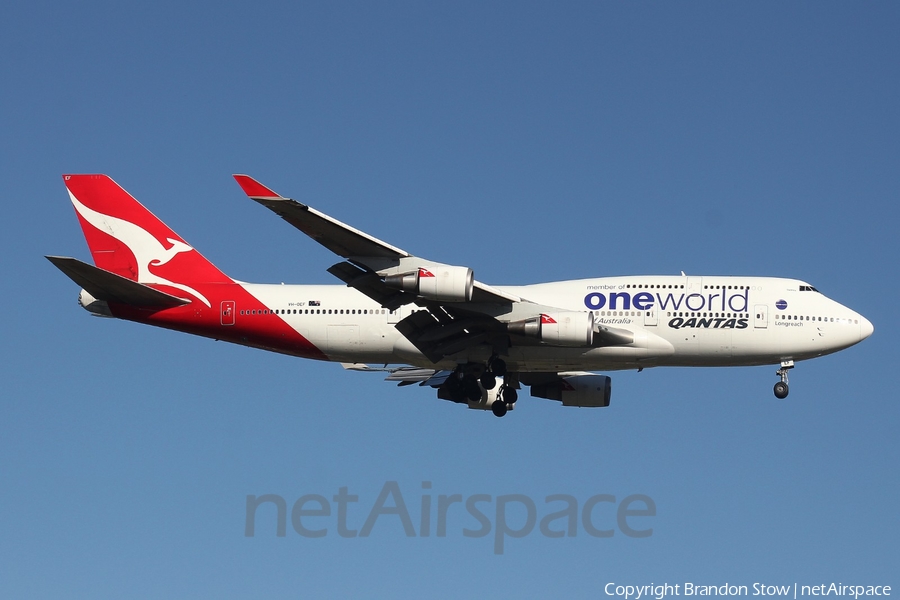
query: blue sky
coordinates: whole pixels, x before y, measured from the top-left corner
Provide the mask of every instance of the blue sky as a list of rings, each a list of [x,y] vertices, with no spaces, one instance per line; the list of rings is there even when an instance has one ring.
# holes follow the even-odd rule
[[[900,8],[891,3],[353,3],[165,3],[31,2],[8,7],[0,24],[0,167],[5,195],[0,230],[6,318],[2,320],[0,428],[0,594],[7,597],[492,596],[496,597],[601,596],[605,583],[900,584],[896,367],[897,229],[900,182]],[[229,175],[240,171],[394,244],[432,259],[471,266],[480,280],[501,285],[619,274],[718,274],[787,276],[804,279],[874,322],[875,336],[843,353],[800,364],[792,373],[790,399],[773,399],[774,367],[735,369],[663,369],[615,374],[609,409],[570,409],[526,396],[505,419],[439,401],[420,388],[395,388],[378,377],[88,315],[75,304],[76,287],[42,258],[45,253],[90,257],[59,176],[71,172],[107,172],[232,277],[260,282],[331,283],[332,255],[244,197]],[[446,537],[405,537],[397,516],[382,516],[369,538],[340,538],[334,517],[311,521],[330,528],[322,539],[275,535],[273,512],[259,512],[255,537],[244,536],[246,495],[278,494],[290,505],[305,494],[332,497],[344,485],[361,499],[347,518],[358,529],[386,481],[397,481],[417,527],[423,480],[432,482],[431,495],[527,494],[545,516],[547,495],[648,495],[658,508],[649,538],[575,536],[551,540],[536,531],[493,552],[493,537],[467,538],[461,531],[478,523],[453,512]],[[613,508],[596,510],[599,523],[615,524]]]

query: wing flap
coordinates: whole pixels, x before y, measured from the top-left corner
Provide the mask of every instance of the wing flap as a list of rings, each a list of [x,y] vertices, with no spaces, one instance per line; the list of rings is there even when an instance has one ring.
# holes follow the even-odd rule
[[[375,367],[362,363],[341,363],[342,367],[347,370],[370,372],[385,372],[390,373],[384,381],[395,382],[401,387],[416,384],[439,388],[453,372],[444,370],[438,371],[433,369],[408,366],[396,368],[380,367]]]
[[[507,341],[503,325],[494,318],[476,313],[459,313],[448,311],[448,307],[433,305],[424,310],[414,312],[396,324],[396,328],[425,356],[433,362],[438,362],[443,358],[484,342],[496,342],[501,345],[505,345]]]
[[[99,300],[144,308],[169,308],[191,303],[190,301],[159,291],[150,287],[70,257],[46,256],[46,258],[72,280],[95,298]]]
[[[414,295],[391,288],[384,284],[383,280],[373,271],[364,270],[348,262],[332,265],[327,271],[346,283],[348,287],[354,288],[379,303],[382,307],[393,310],[401,306],[415,301],[418,297]]]

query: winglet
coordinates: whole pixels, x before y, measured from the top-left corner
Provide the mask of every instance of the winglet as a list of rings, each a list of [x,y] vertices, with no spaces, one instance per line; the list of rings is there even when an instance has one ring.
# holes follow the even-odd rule
[[[277,193],[263,185],[248,175],[242,174],[233,174],[234,178],[246,194],[251,198],[283,199],[283,197]]]

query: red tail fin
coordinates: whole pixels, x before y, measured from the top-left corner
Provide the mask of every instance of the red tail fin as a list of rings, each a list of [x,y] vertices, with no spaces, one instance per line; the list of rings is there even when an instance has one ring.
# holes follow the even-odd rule
[[[100,268],[141,283],[165,285],[190,293],[206,302],[205,298],[185,284],[212,283],[232,283],[230,279],[110,178],[105,175],[65,175],[64,180],[95,263]]]

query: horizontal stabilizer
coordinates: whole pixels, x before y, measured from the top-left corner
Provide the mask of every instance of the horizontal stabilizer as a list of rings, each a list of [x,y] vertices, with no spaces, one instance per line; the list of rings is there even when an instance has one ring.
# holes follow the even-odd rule
[[[53,256],[45,257],[77,284],[98,300],[147,308],[168,308],[188,304],[190,301],[179,298],[110,272],[88,264],[74,258]]]

